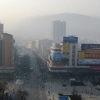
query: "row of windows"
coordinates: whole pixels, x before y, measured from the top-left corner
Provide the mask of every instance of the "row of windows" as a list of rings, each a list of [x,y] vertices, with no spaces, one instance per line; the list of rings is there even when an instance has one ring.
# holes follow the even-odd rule
[[[69,68],[67,68],[49,68],[52,70],[65,70]]]

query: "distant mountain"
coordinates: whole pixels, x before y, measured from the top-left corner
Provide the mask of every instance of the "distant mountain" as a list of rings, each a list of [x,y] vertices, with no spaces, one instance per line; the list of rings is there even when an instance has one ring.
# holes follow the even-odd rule
[[[66,28],[67,32],[66,35],[73,35],[81,37],[93,38],[97,38],[100,37],[100,20],[99,18],[95,18],[84,15],[79,14],[67,13],[62,13],[64,14],[59,14],[44,16],[37,17],[33,17],[25,19],[22,20],[16,23],[15,24],[13,27],[12,33],[17,35],[18,36],[22,37],[26,39],[27,38],[34,39],[47,38],[51,38],[52,36],[52,22],[55,20],[65,20],[67,25]]]

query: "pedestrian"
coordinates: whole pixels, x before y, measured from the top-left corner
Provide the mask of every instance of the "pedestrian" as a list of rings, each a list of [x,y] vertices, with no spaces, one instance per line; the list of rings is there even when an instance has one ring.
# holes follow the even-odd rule
[[[87,95],[87,90],[86,93]]]
[[[50,91],[48,91],[48,92],[50,96]]]

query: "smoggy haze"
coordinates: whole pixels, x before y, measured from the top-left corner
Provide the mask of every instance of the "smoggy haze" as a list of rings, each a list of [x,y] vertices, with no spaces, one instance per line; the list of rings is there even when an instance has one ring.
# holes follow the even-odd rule
[[[24,34],[28,34],[26,36],[29,36],[30,37],[35,35],[37,37],[39,36],[37,34],[40,34],[40,32],[38,32],[38,30],[36,31],[37,27],[38,26],[37,23],[35,24],[34,20],[33,20],[34,16],[42,16],[43,15],[45,16],[45,15],[61,14],[61,13],[69,12],[69,13],[76,13],[77,14],[87,15],[87,16],[96,17],[100,18],[100,13],[99,13],[100,12],[100,6],[99,5],[100,4],[100,0],[0,0],[0,20],[2,23],[4,23],[4,30],[5,32],[9,32],[10,34],[13,34],[14,36],[25,36]],[[31,28],[31,31],[30,28],[28,29],[29,25],[26,24],[26,25],[23,25],[23,26],[19,27],[20,26],[20,23],[23,23],[23,22],[26,23],[27,22],[26,20],[28,19],[30,20],[30,22],[27,23],[30,23],[31,24],[30,27],[34,27],[35,31],[34,30],[32,31],[32,28]],[[46,36],[45,34],[48,34],[49,33],[49,35],[47,35],[48,38],[50,35],[51,32],[50,32],[50,28],[48,26],[47,29],[45,30],[45,28],[43,28],[44,30],[43,29],[41,33],[43,33]],[[77,31],[75,34],[77,35],[76,33],[79,33],[82,32],[80,30],[79,31],[74,27],[74,29],[73,32],[69,32],[68,34],[70,34],[71,33],[72,34],[72,33],[74,34],[73,32],[74,32],[74,30]],[[99,33],[99,29],[98,30],[93,29],[93,32],[98,34]],[[97,22],[99,21],[96,21],[95,24],[97,23],[98,28],[99,27],[99,24]],[[67,19],[66,19],[66,23],[69,23],[70,24],[70,22],[69,21],[67,22]],[[90,32],[91,35],[91,30],[89,29],[90,31],[87,31],[89,33]],[[76,23],[73,23],[71,21],[72,25],[74,24],[75,25]],[[47,33],[47,31],[46,30],[49,29],[49,32]],[[53,21],[51,17],[51,20],[50,20],[52,22]],[[81,23],[82,24],[81,22],[78,21],[78,23],[77,23],[78,24],[78,23]],[[49,26],[50,26],[50,22],[49,22]],[[32,25],[34,24],[34,26],[31,26]],[[73,26],[70,25],[72,28]],[[30,17],[32,20],[30,20]],[[86,32],[83,32],[87,34]],[[55,19],[54,17],[53,19]],[[45,21],[45,19],[43,19]],[[31,22],[31,21],[33,21],[33,22]],[[44,26],[46,26],[46,24]],[[80,26],[81,28],[83,28]],[[13,29],[13,27],[15,28]],[[70,30],[67,28],[68,30]],[[18,29],[18,31],[16,31]],[[25,30],[23,30],[24,28]],[[73,18],[74,18],[74,15]],[[60,18],[59,18],[60,21]],[[19,22],[19,25],[18,22]],[[22,29],[19,29],[22,28]],[[69,26],[69,25],[67,24]],[[93,28],[92,26],[91,26]],[[25,28],[26,27],[26,29]]]

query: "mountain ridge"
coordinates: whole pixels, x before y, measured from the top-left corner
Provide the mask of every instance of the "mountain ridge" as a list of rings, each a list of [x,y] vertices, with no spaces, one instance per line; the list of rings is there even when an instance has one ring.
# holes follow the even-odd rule
[[[66,28],[67,32],[66,35],[73,35],[81,37],[90,37],[92,38],[97,37],[97,39],[100,35],[99,32],[100,34],[100,19],[98,18],[91,17],[86,15],[70,13],[61,13],[63,14],[58,14],[42,16],[38,17],[32,17],[24,19],[17,23],[13,26],[13,30],[12,33],[17,34],[19,36],[27,38],[27,37],[33,39],[31,38],[35,39],[46,38],[50,38],[51,40],[52,36],[52,22],[55,20],[62,20],[66,21]]]

